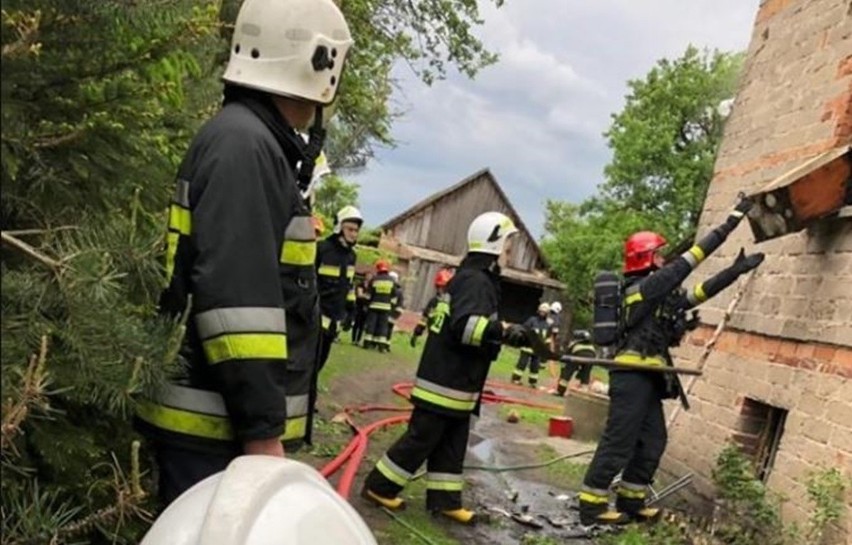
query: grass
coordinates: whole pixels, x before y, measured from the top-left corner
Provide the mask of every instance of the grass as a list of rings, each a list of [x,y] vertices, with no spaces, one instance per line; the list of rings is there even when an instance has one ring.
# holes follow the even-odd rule
[[[584,477],[588,468],[588,463],[576,462],[568,459],[546,466],[545,470],[548,480],[554,487],[573,490],[577,490],[581,488]],[[548,444],[543,444],[538,447],[537,453],[539,458],[546,460],[556,458],[561,454]]]

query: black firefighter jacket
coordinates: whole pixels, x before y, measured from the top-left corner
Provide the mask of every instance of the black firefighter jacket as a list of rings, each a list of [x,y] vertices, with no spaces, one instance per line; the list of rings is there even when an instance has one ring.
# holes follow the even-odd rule
[[[339,234],[335,233],[318,243],[316,266],[318,275],[318,287],[323,325],[327,328],[326,321],[340,322],[345,318],[347,297],[351,289],[355,271],[356,255],[353,249],[343,242]]]
[[[316,249],[315,232],[295,180],[294,167],[301,158],[302,141],[284,122],[266,96],[243,90],[200,129],[180,166],[175,194],[170,207],[166,265],[169,283],[161,299],[161,310],[175,316],[189,309],[184,342],[180,352],[186,371],[152,399],[143,400],[138,404],[137,423],[143,431],[159,440],[207,450],[214,448],[238,449],[243,441],[276,437],[286,440],[301,439],[305,433],[310,379],[316,359],[319,330],[315,263]]]

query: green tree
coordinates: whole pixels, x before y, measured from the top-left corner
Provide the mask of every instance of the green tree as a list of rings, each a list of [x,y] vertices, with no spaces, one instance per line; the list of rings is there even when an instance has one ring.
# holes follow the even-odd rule
[[[326,218],[328,218],[333,222],[338,211],[345,206],[350,205],[358,206],[359,190],[359,184],[347,181],[333,173],[323,177],[316,190],[316,210]]]
[[[137,464],[131,464],[131,432],[129,421],[134,395],[158,381],[168,368],[180,329],[154,318],[154,307],[161,285],[160,255],[168,200],[177,163],[197,123],[216,102],[221,89],[214,72],[214,52],[220,51],[216,1],[174,0],[129,3],[122,0],[11,0],[3,2],[1,36],[2,40],[2,193],[0,199],[2,230],[2,531],[4,543],[138,542],[131,523],[146,508]]]
[[[743,55],[719,52],[700,52],[691,46],[676,60],[661,59],[643,79],[627,82],[630,89],[624,109],[613,117],[613,124],[605,134],[613,154],[612,160],[605,168],[605,183],[601,186],[602,200],[649,215],[661,218],[667,234],[677,240],[694,235],[706,192],[713,173],[713,167],[742,64]]]
[[[630,92],[623,110],[612,116],[613,124],[605,134],[613,153],[612,161],[605,167],[605,181],[599,188],[599,194],[578,205],[552,201],[547,203],[545,232],[542,248],[557,275],[567,286],[567,298],[574,308],[576,325],[588,326],[591,320],[593,279],[599,270],[620,270],[624,238],[639,230],[654,230],[661,233],[675,246],[692,239],[710,180],[728,109],[726,105],[734,95],[736,82],[742,62],[742,55],[716,52],[711,54],[689,47],[679,59],[661,59],[642,80],[629,81]]]

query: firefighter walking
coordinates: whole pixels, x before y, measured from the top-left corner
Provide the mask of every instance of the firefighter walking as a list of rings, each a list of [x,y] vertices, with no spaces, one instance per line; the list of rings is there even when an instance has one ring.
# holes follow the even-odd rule
[[[488,212],[475,218],[468,231],[468,252],[446,289],[445,299],[437,304],[437,311],[419,363],[411,398],[414,408],[406,431],[384,455],[366,479],[362,493],[368,500],[391,510],[402,509],[405,503],[398,495],[422,464],[426,462],[426,509],[466,525],[475,521],[475,513],[462,506],[463,479],[462,468],[466,450],[471,413],[478,414],[479,399],[491,363],[498,355],[506,324],[497,320],[500,297],[498,259],[503,252],[507,238],[518,231],[509,218],[497,212]]]
[[[573,363],[566,363],[562,366],[556,391],[553,394],[561,397],[565,395],[567,391],[572,377],[576,373],[580,383],[583,386],[589,386],[592,365]],[[572,335],[572,341],[568,349],[568,353],[574,356],[590,358],[595,358],[598,356],[595,348],[591,341],[591,334],[585,330],[575,330]]]
[[[178,171],[176,188],[169,210],[166,261],[168,285],[161,298],[161,312],[174,316],[186,314],[186,334],[179,352],[180,374],[152,397],[138,402],[136,425],[151,440],[159,468],[159,496],[166,505],[203,478],[225,469],[230,461],[241,454],[285,455],[282,440],[300,441],[306,434],[309,390],[316,359],[319,331],[315,263],[316,245],[314,229],[302,192],[309,187],[323,140],[322,109],[333,101],[351,39],[347,24],[333,0],[255,0],[243,4],[237,17],[230,57],[224,76],[224,107],[197,132]],[[310,129],[310,137],[306,143],[297,131]]]
[[[370,281],[368,285],[368,292],[369,300],[363,344],[364,348],[376,348],[381,352],[389,352],[389,316],[392,309],[392,300],[396,293],[396,284],[390,274],[390,265],[385,259],[379,259],[376,264],[376,274]]]
[[[635,364],[661,366],[672,365],[669,348],[677,345],[685,332],[698,323],[696,318],[687,321],[686,311],[717,294],[743,274],[757,267],[763,261],[763,254],[758,253],[746,256],[742,250],[732,265],[687,292],[679,286],[695,267],[720,246],[737,226],[751,206],[750,200],[742,199],[725,220],[685,253],[666,264],[661,252],[666,243],[662,236],[651,232],[638,232],[625,241],[624,263],[625,285],[621,321],[622,337],[617,339],[615,361],[628,365]],[[667,438],[662,402],[666,398],[685,398],[676,375],[618,370],[610,372],[610,404],[608,420],[594,457],[585,476],[580,498],[580,514],[582,524],[622,524],[634,520],[654,520],[660,517],[660,509],[646,506],[647,492],[666,446]],[[615,476],[621,470],[622,476],[617,488],[615,510],[609,508],[608,490]]]
[[[515,384],[521,384],[525,370],[529,368],[527,379],[530,387],[536,388],[538,384],[541,361],[534,353],[531,347],[526,346],[521,348],[518,362],[512,374],[511,382]],[[523,324],[525,328],[533,330],[550,345],[552,351],[553,349],[553,343],[552,324],[549,317],[550,308],[548,303],[540,303],[537,314],[531,317]]]

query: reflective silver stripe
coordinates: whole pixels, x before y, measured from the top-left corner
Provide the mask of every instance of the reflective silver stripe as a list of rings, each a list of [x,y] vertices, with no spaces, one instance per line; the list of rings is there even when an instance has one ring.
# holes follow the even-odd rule
[[[693,289],[687,293],[687,301],[688,301],[690,305],[696,305],[702,301],[699,301]]]
[[[640,284],[638,283],[637,283],[630,286],[625,289],[625,295],[631,295],[639,292],[641,288]]]
[[[445,387],[423,379],[419,377],[415,379],[414,387],[419,387],[425,390],[433,392],[453,399],[465,401],[473,401],[477,400],[479,396],[479,392],[466,392]]]
[[[412,473],[405,470],[392,461],[386,453],[381,460],[389,470],[398,475],[405,478],[405,480],[411,480],[413,476]]]
[[[227,417],[228,415],[222,396],[217,392],[189,387],[170,383],[157,392],[156,401],[161,404],[169,407],[216,416]],[[285,401],[288,420],[289,419],[307,415],[310,396],[306,395],[287,396]]]
[[[647,490],[647,485],[631,483],[623,480],[620,480],[619,486],[629,490],[639,491],[643,492]]]
[[[286,396],[286,410],[288,419],[306,415],[308,414],[309,397],[306,393],[305,395]]]
[[[463,482],[463,474],[441,473],[426,472],[425,478],[429,481],[456,482]]]
[[[268,307],[233,307],[209,310],[198,314],[195,317],[199,335],[203,340],[227,333],[236,333],[257,332],[286,333],[286,323],[285,312],[282,308]]]
[[[496,321],[498,318],[498,314],[496,311],[489,316],[489,320],[492,321]]]
[[[302,241],[311,241],[316,239],[316,233],[310,218],[310,216],[295,216],[290,221],[285,231],[285,240]]]
[[[690,268],[694,269],[698,264],[698,260],[695,255],[691,252],[688,251],[680,255],[689,263]]]
[[[598,496],[608,497],[609,493],[608,489],[598,489],[585,486],[580,491],[584,492]]]
[[[615,327],[619,324],[616,322],[599,322],[594,325],[595,328],[608,327]]]
[[[222,396],[216,392],[187,387],[174,384],[167,384],[158,392],[156,397],[158,402],[169,407],[218,416],[228,416]]]
[[[742,218],[744,215],[744,213],[743,212],[736,210],[732,210],[734,211],[731,211],[730,215],[738,218]]]
[[[178,179],[176,183],[175,191],[173,195],[173,202],[183,207],[188,209],[190,208],[189,191],[190,187],[188,181],[180,179]]]
[[[621,283],[614,281],[604,281],[602,282],[598,282],[594,284],[595,286],[608,287],[617,286]]]
[[[480,319],[480,316],[470,316],[466,324],[461,340],[462,344],[472,344],[472,339],[474,331]]]

